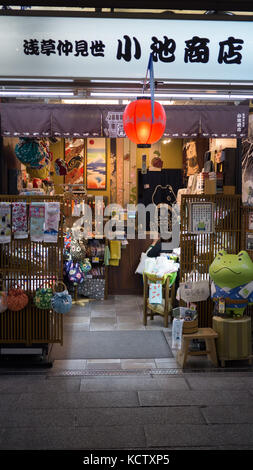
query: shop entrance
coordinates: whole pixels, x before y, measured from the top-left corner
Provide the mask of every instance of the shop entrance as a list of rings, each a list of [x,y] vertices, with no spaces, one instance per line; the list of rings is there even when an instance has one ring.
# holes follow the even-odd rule
[[[143,289],[142,274],[138,269],[142,253],[146,252],[153,240],[147,225],[145,239],[127,239],[125,228],[128,218],[127,205],[141,203],[146,207],[151,201],[158,205],[166,201],[170,204],[176,202],[184,209],[186,197],[214,199],[222,194],[236,198],[236,194],[240,193],[240,171],[239,146],[236,138],[191,137],[183,138],[181,129],[181,137],[167,137],[152,146],[146,154],[144,167],[143,151],[138,149],[128,139],[120,137],[56,137],[46,138],[50,153],[50,165],[42,168],[35,174],[29,165],[21,164],[15,154],[15,148],[23,137],[3,137],[3,155],[8,155],[5,161],[8,176],[4,185],[15,187],[18,192],[34,192],[57,196],[61,199],[62,207],[64,243],[62,247],[64,270],[60,276],[72,298],[73,306],[68,314],[60,317],[63,324],[63,345],[50,343],[49,353],[56,366],[63,367],[67,361],[75,361],[70,367],[88,365],[100,367],[104,359],[115,368],[128,367],[137,363],[141,366],[166,364],[177,366],[171,352],[171,325],[164,327],[163,317],[158,315],[149,320],[146,326],[143,321]],[[177,256],[180,267],[177,282],[196,268],[196,254],[191,247],[192,238],[187,233],[184,217],[181,221],[182,236]],[[110,217],[105,216],[105,210],[109,203],[122,206],[122,230],[113,242],[104,237],[103,229]],[[212,301],[200,311],[201,326],[208,326],[210,321],[209,313]],[[102,235],[97,236],[94,221],[97,210],[102,218]],[[83,210],[84,203],[92,215],[91,227],[86,221]],[[72,236],[88,228],[89,233],[87,237]],[[178,305],[174,296],[170,308]],[[236,248],[241,244],[237,236]],[[95,206],[98,197],[100,206]],[[31,109],[36,113],[36,106]]]

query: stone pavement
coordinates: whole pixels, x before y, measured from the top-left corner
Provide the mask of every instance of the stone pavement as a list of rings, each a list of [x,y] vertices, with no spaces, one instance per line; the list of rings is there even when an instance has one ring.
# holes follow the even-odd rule
[[[0,375],[0,449],[61,449],[132,449],[253,449],[253,372],[237,372],[185,372],[179,371],[176,375],[156,374],[151,370],[129,375],[118,376],[113,370],[107,375],[67,376],[53,375],[50,371],[32,374],[12,375]]]
[[[25,449],[29,450],[46,449],[50,450],[135,449],[253,449],[253,368],[240,363],[237,368],[215,369],[205,357],[190,359],[187,369],[181,371],[174,358],[139,360],[134,359],[62,360],[55,361],[51,369],[34,368],[14,370],[0,369],[0,450]],[[142,319],[142,297],[116,296],[104,302],[95,302],[83,307],[74,306],[70,314],[65,318],[64,331],[72,332],[74,341],[75,331],[87,331],[115,329],[160,329],[164,331],[162,318],[156,318],[143,328]],[[168,328],[165,335],[171,335]]]

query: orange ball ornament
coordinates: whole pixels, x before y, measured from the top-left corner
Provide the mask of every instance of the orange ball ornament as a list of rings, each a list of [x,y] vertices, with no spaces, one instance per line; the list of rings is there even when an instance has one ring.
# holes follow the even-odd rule
[[[127,137],[139,147],[149,147],[160,139],[164,132],[166,124],[166,116],[165,111],[162,105],[155,101],[154,104],[154,118],[152,123],[152,108],[151,99],[141,98],[127,105],[123,114],[123,126]]]

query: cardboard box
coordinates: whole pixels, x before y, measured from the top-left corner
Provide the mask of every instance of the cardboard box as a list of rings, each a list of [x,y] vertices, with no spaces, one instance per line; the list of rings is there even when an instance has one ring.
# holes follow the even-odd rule
[[[205,179],[204,184],[204,194],[216,194],[216,180],[213,180]]]
[[[228,194],[230,195],[235,194],[235,186],[223,186],[223,192],[224,194]]]

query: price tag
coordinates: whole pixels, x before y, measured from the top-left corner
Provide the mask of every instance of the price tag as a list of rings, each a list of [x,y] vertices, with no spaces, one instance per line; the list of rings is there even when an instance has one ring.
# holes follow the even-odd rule
[[[225,299],[221,298],[219,300],[219,305],[218,309],[219,313],[223,314],[224,312],[225,314]]]

